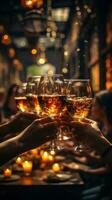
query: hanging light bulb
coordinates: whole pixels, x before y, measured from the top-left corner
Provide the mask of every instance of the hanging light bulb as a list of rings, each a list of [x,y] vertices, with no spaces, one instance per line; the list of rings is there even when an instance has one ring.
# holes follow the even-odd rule
[[[67,67],[63,67],[65,68],[62,68],[62,72],[65,74],[69,72],[68,71]]]
[[[38,64],[42,65],[45,64],[46,60],[44,57],[41,57],[40,59],[39,57]]]
[[[2,43],[6,45],[10,44],[11,43],[11,39],[9,35],[8,34],[4,34],[2,37]]]
[[[64,51],[64,56],[68,56],[68,54],[69,54],[67,50]]]
[[[31,48],[31,53],[32,55],[36,55],[37,53],[37,49],[33,48],[32,50]]]
[[[37,64],[42,65],[46,63],[46,59],[45,52],[41,52],[39,57],[37,59]]]
[[[21,0],[21,3],[23,7],[31,9],[35,7],[39,8],[42,7],[43,3],[43,0]]]

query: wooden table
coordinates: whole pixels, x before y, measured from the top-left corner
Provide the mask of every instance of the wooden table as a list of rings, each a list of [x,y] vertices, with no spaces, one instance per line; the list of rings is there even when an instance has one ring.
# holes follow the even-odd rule
[[[68,182],[54,183],[47,183],[47,182],[43,180],[43,178],[47,173],[47,171],[37,170],[35,170],[31,176],[21,176],[19,180],[15,181],[4,182],[0,182],[0,200],[7,200],[12,199],[12,200],[31,199],[37,199],[38,196],[45,199],[53,199],[55,198],[60,199],[60,196],[62,199],[66,197],[70,198],[70,196],[75,197],[75,199],[79,199],[84,186],[84,183],[81,178],[78,172],[73,175],[77,178],[72,182]]]

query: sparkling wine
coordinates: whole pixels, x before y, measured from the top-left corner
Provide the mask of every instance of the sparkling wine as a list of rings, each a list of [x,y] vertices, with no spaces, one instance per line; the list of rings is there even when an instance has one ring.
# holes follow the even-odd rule
[[[23,97],[15,97],[16,104],[18,109],[22,111],[28,111],[29,109],[27,99],[24,95]]]
[[[50,116],[56,116],[60,114],[63,110],[66,104],[66,100],[65,96],[59,95],[41,95],[43,96],[38,96],[39,103],[41,108],[42,108],[42,111],[46,114]]]
[[[31,111],[37,112],[39,114],[41,110],[38,99],[38,96],[37,95],[29,94],[27,96],[27,100]]]
[[[67,98],[67,103],[68,101],[67,105],[67,109],[70,114],[74,117],[83,118],[87,117],[87,116],[89,113],[91,106],[92,102],[92,98],[84,97],[79,98],[81,97],[75,97],[69,96],[71,97]]]

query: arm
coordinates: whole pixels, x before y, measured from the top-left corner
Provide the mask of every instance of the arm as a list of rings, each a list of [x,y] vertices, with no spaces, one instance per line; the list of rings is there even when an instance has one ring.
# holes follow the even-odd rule
[[[10,121],[8,121],[0,125],[0,138],[4,137],[5,136],[9,133],[11,132],[11,128]]]
[[[86,170],[82,169],[81,171],[85,172],[89,174],[99,175],[104,174],[111,172],[111,169],[107,166],[103,167],[101,167],[94,169],[84,169]]]
[[[18,113],[6,122],[5,123],[0,125],[0,139],[3,140],[4,140],[4,139],[6,136],[11,137],[13,136],[11,135],[21,131],[25,128],[30,124],[32,123],[34,119],[38,118],[39,117],[35,114],[30,113],[26,112],[22,113],[21,111],[20,113]]]
[[[40,121],[36,120],[23,131],[17,136],[10,139],[1,143],[0,144],[0,165],[4,165],[3,164],[11,159],[16,156],[22,153],[31,149],[39,146],[50,140],[55,136],[56,130],[56,122],[44,123],[46,124],[40,125]]]

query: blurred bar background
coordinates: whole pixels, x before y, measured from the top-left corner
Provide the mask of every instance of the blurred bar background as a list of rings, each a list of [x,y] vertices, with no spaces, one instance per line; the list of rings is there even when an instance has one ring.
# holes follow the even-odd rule
[[[104,89],[112,89],[112,0],[99,0],[101,1],[93,0],[42,0],[8,0],[10,1],[2,0],[0,2],[0,100],[2,99],[4,91],[13,83],[19,83],[26,80],[29,75],[41,75],[47,73],[62,73],[67,78],[90,78],[94,92]]]

